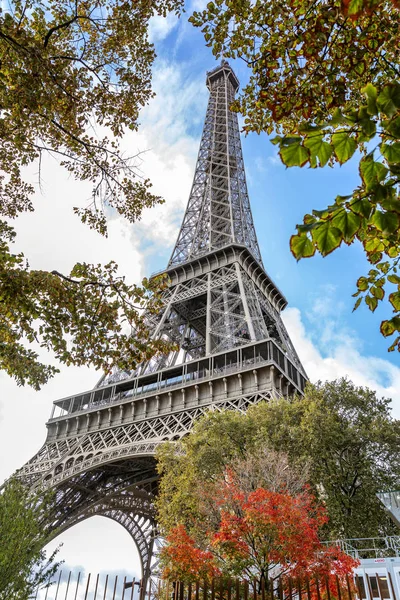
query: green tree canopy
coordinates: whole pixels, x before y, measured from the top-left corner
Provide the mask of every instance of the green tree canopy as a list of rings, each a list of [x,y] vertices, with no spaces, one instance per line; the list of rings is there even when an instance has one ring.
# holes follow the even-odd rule
[[[206,9],[193,15],[190,20],[203,31],[206,42],[216,55],[243,59],[250,69],[250,79],[233,108],[244,115],[244,130],[280,134],[273,140],[285,165],[315,168],[344,163],[357,153],[362,155],[359,165],[360,184],[354,191],[330,200],[327,209],[309,212],[291,240],[291,251],[298,260],[319,253],[325,256],[340,246],[358,240],[363,246],[367,259],[375,267],[357,281],[356,309],[363,299],[372,312],[386,295],[385,288],[389,288],[388,297],[394,316],[382,322],[381,331],[384,336],[395,336],[389,349],[400,348],[400,280],[397,274],[400,257],[400,200],[398,194],[400,167],[400,89],[399,4],[397,0],[292,0],[288,2],[265,2],[261,0],[214,1],[208,3]]]
[[[54,562],[56,551],[47,559],[43,548],[48,541],[50,530],[50,514],[53,500],[51,494],[41,493],[33,494],[16,479],[12,477],[0,492],[0,600],[26,600],[34,596],[38,587],[46,584],[60,565]]]
[[[345,378],[336,381],[307,386],[305,396],[260,407],[260,412],[265,412],[264,435],[275,447],[282,446],[294,461],[308,460],[310,465],[310,481],[320,497],[326,504],[329,517],[326,533],[330,537],[363,537],[384,535],[393,532],[395,528],[376,495],[380,491],[396,488],[400,479],[399,459],[400,421],[391,417],[390,400],[377,397],[376,393],[368,388],[358,387]]]
[[[266,450],[285,453],[291,470],[309,473],[306,477],[319,500],[325,504],[329,519],[323,533],[325,538],[378,536],[393,532],[394,526],[375,494],[379,491],[396,487],[400,476],[399,459],[400,424],[390,416],[390,400],[379,399],[373,391],[355,386],[345,378],[334,382],[308,386],[304,397],[274,400],[250,408],[246,414],[229,412],[211,413],[196,423],[191,434],[179,442],[163,444],[158,451],[159,467],[161,477],[158,504],[159,520],[164,533],[178,524],[183,524],[191,536],[197,532],[193,527],[201,514],[201,498],[208,485],[219,478],[226,467],[249,456],[261,456]]]
[[[33,187],[25,178],[24,168],[36,161],[40,171],[44,154],[52,155],[78,180],[93,183],[93,193],[86,207],[74,209],[81,219],[103,235],[107,234],[106,208],[110,207],[132,222],[140,218],[143,209],[163,200],[151,193],[149,181],[144,179],[135,167],[135,157],[125,157],[118,147],[125,130],[137,130],[140,109],[152,98],[151,70],[156,53],[148,38],[149,18],[181,9],[181,0],[145,0],[120,2],[112,0],[5,0],[0,10],[0,218],[13,219],[23,212],[34,210]],[[112,366],[130,370],[165,345],[149,341],[147,320],[137,312],[151,296],[150,314],[158,302],[159,281],[143,282],[142,286],[129,285],[116,275],[116,266],[112,263],[106,266],[77,264],[70,274],[59,274],[55,264],[53,272],[31,270],[25,257],[10,250],[10,243],[15,238],[10,224],[0,220],[0,366],[20,384],[27,383],[38,389],[57,369],[40,362],[33,343],[52,351],[59,360],[67,364],[91,365],[108,371]]]

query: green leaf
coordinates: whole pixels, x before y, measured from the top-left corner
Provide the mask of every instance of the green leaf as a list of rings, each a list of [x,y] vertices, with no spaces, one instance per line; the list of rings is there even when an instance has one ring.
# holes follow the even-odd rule
[[[299,233],[307,233],[314,229],[316,225],[316,223],[309,223],[307,224],[301,224],[296,226],[298,234]]]
[[[376,287],[374,286],[372,287],[371,287],[370,291],[373,296],[379,300],[381,300],[384,298],[385,294],[384,290],[380,287]]]
[[[343,131],[342,132],[332,133],[332,143],[334,147],[335,154],[341,165],[352,157],[357,147],[357,142],[350,136],[349,132]]]
[[[307,224],[312,224],[316,222],[316,220],[313,215],[307,214],[306,214],[303,219],[304,223]]]
[[[384,321],[381,324],[380,330],[383,336],[386,337],[391,335],[396,331],[400,331],[400,317],[396,316],[395,315],[392,319]]]
[[[309,159],[309,151],[305,147],[301,145],[300,141],[294,141],[286,145],[281,144],[281,146],[279,154],[283,163],[288,167],[297,166],[303,167],[307,163]]]
[[[317,157],[319,161],[319,166],[324,167],[327,163],[332,153],[332,149],[331,145],[323,140],[323,134],[318,135],[314,134],[306,138],[304,142],[304,146],[310,150],[311,157],[310,162],[313,158]]]
[[[362,301],[362,297],[359,297],[355,303],[354,307],[353,308],[353,312],[359,307]]]
[[[385,247],[383,243],[379,238],[375,237],[368,239],[364,244],[365,249],[368,254],[379,253],[383,251]]]
[[[374,137],[376,133],[376,122],[369,118],[365,118],[360,121],[360,124],[363,131],[358,134],[357,139],[358,142],[370,141]]]
[[[302,133],[306,133],[320,131],[326,126],[326,124],[314,125],[311,124],[307,122],[304,122],[299,125],[297,129],[298,129],[298,131]]]
[[[377,306],[378,302],[378,300],[374,297],[369,295],[365,297],[365,301],[371,311],[374,312]]]
[[[372,203],[367,199],[363,199],[355,198],[350,204],[350,208],[352,212],[366,218],[370,217],[373,207]]]
[[[388,276],[388,281],[394,284],[400,285],[400,277],[398,275],[392,274]]]
[[[396,83],[390,83],[385,86],[378,96],[377,103],[382,112],[384,112],[388,117],[392,117],[397,111],[400,106],[400,84]]]
[[[373,197],[377,204],[391,200],[394,191],[392,183],[387,184],[383,183],[379,183],[374,186],[373,193]]]
[[[344,118],[345,122],[351,125],[353,125],[357,122],[359,118],[358,111],[355,109],[350,109],[352,110],[348,111],[344,114]]]
[[[394,119],[387,121],[383,124],[386,130],[393,136],[398,139],[400,138],[400,116],[399,116]]]
[[[360,277],[357,281],[357,288],[362,291],[366,291],[368,288],[368,279],[365,277]]]
[[[332,125],[334,125],[346,123],[346,119],[345,117],[339,108],[336,108],[332,116],[330,123]]]
[[[343,209],[335,215],[332,221],[332,226],[336,227],[342,232],[345,242],[349,243],[353,240],[355,233],[359,230],[361,222],[360,216],[352,212],[348,212]]]
[[[400,253],[400,249],[397,247],[391,246],[387,251],[388,256],[391,258],[396,258]]]
[[[382,154],[388,162],[392,163],[396,163],[400,162],[400,142],[396,142],[392,144],[381,144],[380,148]]]
[[[375,115],[378,113],[377,102],[377,91],[376,87],[369,83],[360,91],[366,96],[368,105],[367,110],[370,115]]]
[[[380,270],[382,273],[387,274],[387,273],[390,269],[390,263],[386,261],[377,265],[377,266]],[[384,281],[383,282],[384,284]]]
[[[382,163],[375,161],[371,155],[369,155],[361,159],[359,167],[361,177],[365,185],[367,191],[371,191],[374,187],[378,183],[384,179],[388,171],[388,170]]]
[[[281,143],[283,138],[282,137],[278,135],[271,139],[270,140],[272,144],[277,145]]]
[[[318,249],[323,256],[327,255],[337,248],[340,244],[343,238],[342,232],[337,228],[332,226],[331,221],[327,221],[322,223],[316,228],[312,232],[312,237],[318,248]]]
[[[400,311],[400,292],[394,292],[389,295],[389,300],[393,307],[396,311]]]
[[[393,175],[397,177],[400,175],[400,164],[398,163],[388,163],[389,168],[391,175]]]
[[[342,195],[337,195],[335,199],[335,203],[338,204],[342,205],[343,204],[348,200],[352,198],[352,195],[340,196]]]
[[[347,14],[348,16],[357,15],[364,10],[364,0],[350,0],[350,1],[347,8]]]
[[[292,235],[290,241],[290,248],[293,255],[297,260],[304,258],[313,256],[315,253],[315,248],[311,241],[305,233],[300,233],[302,234]]]
[[[376,210],[373,215],[370,222],[375,225],[376,228],[386,235],[394,232],[398,229],[399,225],[399,218],[397,214],[390,212],[385,212]]]
[[[384,200],[380,200],[381,205],[386,211],[393,212],[400,214],[400,199],[397,197],[390,197]]]
[[[392,352],[393,351],[397,348],[400,352],[400,336],[396,337],[394,341],[390,346],[389,345],[388,352]]]

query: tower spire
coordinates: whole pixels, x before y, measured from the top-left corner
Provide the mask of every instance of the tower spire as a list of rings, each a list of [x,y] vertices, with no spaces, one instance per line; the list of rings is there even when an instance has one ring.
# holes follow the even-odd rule
[[[176,265],[198,257],[208,252],[233,244],[245,245],[261,266],[262,262],[252,217],[247,189],[237,114],[233,112],[229,108],[239,87],[239,81],[227,61],[223,60],[221,65],[208,73],[206,82],[210,93],[194,178],[187,207],[179,234],[168,267]]]

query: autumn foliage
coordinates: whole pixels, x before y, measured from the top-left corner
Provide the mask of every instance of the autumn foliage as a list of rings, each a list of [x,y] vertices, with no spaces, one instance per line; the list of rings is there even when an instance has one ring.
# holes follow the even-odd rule
[[[214,563],[214,557],[212,553],[201,549],[197,547],[195,541],[187,532],[184,525],[177,525],[171,532],[167,539],[167,545],[162,551],[165,562],[163,573],[164,577],[176,580],[197,579],[210,579],[211,577],[220,575],[221,573]]]
[[[184,525],[180,524],[171,530],[161,556],[165,577],[177,580],[207,579],[217,575],[236,577],[256,578],[260,582],[279,575],[296,578],[324,579],[331,575],[338,576],[341,581],[357,565],[357,561],[345,554],[337,547],[323,545],[319,540],[318,531],[327,520],[325,508],[316,504],[315,499],[308,489],[295,495],[259,488],[247,493],[238,484],[233,473],[227,470],[223,481],[213,487],[213,498],[220,515],[219,522],[215,530],[210,530],[202,539],[196,540],[189,535]]]

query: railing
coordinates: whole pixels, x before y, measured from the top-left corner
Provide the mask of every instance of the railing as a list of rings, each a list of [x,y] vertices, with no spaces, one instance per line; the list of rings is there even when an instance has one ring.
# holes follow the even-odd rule
[[[138,581],[123,574],[110,576],[103,574],[94,576],[81,574],[65,573],[61,571],[54,578],[51,584],[37,591],[34,600],[333,600],[357,600],[357,592],[353,578],[348,576],[340,579],[336,576],[308,579],[280,577],[258,580],[219,578],[189,582],[172,581],[157,579],[150,579],[145,587]]]
[[[101,408],[106,405],[115,404],[125,399],[135,399],[152,392],[160,392],[197,383],[205,379],[245,370],[254,365],[268,364],[275,365],[296,388],[303,390],[305,385],[305,378],[298,372],[296,368],[274,342],[268,340],[239,348],[235,351],[231,351],[165,369],[162,374],[154,375],[154,379],[148,375],[122,381],[106,387],[93,390],[63,399],[55,402],[50,420],[84,411]],[[226,357],[225,356],[235,355],[234,360],[221,364]]]
[[[347,554],[357,559],[375,558],[394,557],[392,556],[400,557],[400,536],[389,536],[385,537],[363,538],[343,539],[325,542],[328,545],[333,545],[338,546]]]

